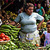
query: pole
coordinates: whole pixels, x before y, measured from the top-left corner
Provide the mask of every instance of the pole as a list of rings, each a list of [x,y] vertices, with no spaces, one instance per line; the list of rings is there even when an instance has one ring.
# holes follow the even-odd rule
[[[1,10],[3,10],[9,6],[10,5],[12,5],[10,4],[16,0],[14,0],[11,2],[6,6]]]

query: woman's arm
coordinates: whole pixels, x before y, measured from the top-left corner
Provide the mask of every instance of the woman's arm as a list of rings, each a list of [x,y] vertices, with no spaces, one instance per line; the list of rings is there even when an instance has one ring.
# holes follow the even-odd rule
[[[5,24],[11,25],[15,25],[15,22],[13,20],[11,23],[7,23]]]
[[[15,25],[16,24],[18,28],[19,26],[18,27],[19,23],[17,23],[14,21],[10,22],[12,23],[7,23],[5,24],[11,25]]]
[[[43,17],[45,15],[45,11],[43,7],[42,12],[43,10],[43,15],[42,15]]]
[[[44,19],[38,24],[37,29],[39,29],[44,21]]]

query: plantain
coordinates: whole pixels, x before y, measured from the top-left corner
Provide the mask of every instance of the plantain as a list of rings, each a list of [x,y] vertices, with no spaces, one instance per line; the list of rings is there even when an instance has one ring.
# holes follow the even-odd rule
[[[13,33],[18,33],[18,31],[11,30],[10,32]]]
[[[12,28],[16,28],[16,26],[8,25]]]
[[[6,30],[0,30],[0,32],[8,33],[9,31],[8,30],[4,31]]]
[[[1,25],[1,28],[5,28],[12,29],[9,25]]]
[[[20,30],[22,28],[11,28],[15,30]]]

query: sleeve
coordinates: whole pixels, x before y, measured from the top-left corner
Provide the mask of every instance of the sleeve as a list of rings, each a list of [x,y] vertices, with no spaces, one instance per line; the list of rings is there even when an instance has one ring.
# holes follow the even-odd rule
[[[17,23],[20,22],[20,18],[21,20],[20,14],[19,14],[14,21]]]
[[[43,7],[40,8],[43,9]]]
[[[45,31],[42,33],[46,35],[47,31]]]
[[[37,13],[37,18],[36,19],[41,21],[45,18]]]

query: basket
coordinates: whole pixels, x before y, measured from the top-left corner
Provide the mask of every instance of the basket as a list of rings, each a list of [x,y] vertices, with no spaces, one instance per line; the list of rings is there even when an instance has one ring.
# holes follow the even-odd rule
[[[0,41],[0,45],[2,45],[7,43],[11,40],[7,41]]]

